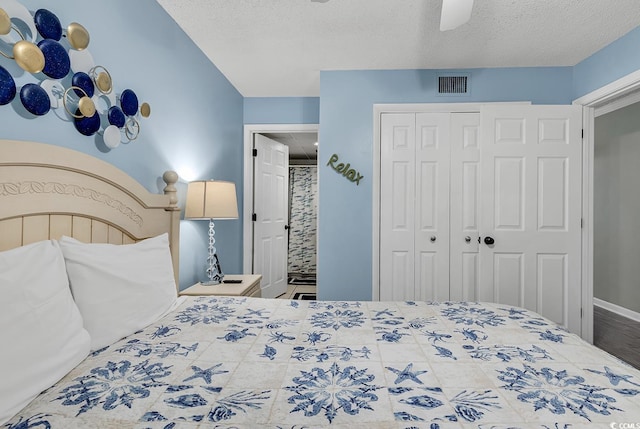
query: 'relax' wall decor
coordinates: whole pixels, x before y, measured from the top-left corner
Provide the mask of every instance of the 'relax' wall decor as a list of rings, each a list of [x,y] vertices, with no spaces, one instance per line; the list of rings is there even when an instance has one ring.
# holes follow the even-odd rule
[[[52,109],[65,109],[58,116],[73,122],[77,131],[86,136],[101,134],[106,146],[112,150],[123,142],[130,142],[138,137],[140,130],[140,118],[150,117],[150,107],[147,102],[140,105],[136,93],[131,89],[125,89],[118,93],[114,89],[112,76],[104,66],[96,64],[87,48],[90,41],[89,32],[80,23],[72,22],[63,28],[57,16],[47,9],[39,9],[32,13],[16,0],[0,0],[0,82],[0,106],[19,101],[27,112],[34,116],[44,116]],[[19,89],[14,78],[2,64],[3,60],[8,62],[13,61],[34,78],[35,82],[24,83]]]
[[[328,161],[327,166],[331,166],[335,171],[357,185],[359,185],[361,180],[364,178],[359,172],[352,168],[350,163],[338,163],[340,157],[336,154],[333,154]]]

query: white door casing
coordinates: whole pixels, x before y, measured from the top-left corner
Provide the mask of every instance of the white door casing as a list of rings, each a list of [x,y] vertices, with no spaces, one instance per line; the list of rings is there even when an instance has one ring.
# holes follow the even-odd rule
[[[254,222],[254,274],[262,274],[261,289],[262,297],[273,298],[287,292],[287,251],[288,235],[285,226],[288,220],[288,147],[284,145],[259,134],[255,134],[254,144],[256,148],[254,180],[254,211],[256,220]]]
[[[481,213],[480,276],[478,300],[502,303],[531,309],[579,334],[581,329],[580,309],[581,305],[581,135],[582,115],[580,106],[483,106],[481,113],[482,150],[481,155]],[[484,240],[488,235],[496,242],[488,246]]]

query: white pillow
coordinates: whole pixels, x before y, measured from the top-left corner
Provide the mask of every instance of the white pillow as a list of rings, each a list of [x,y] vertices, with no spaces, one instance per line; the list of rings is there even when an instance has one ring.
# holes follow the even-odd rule
[[[54,384],[82,361],[89,354],[90,336],[83,327],[82,318],[71,295],[62,253],[57,242],[46,240],[0,253],[0,344],[3,350],[0,354],[0,427],[21,410],[42,391]]]
[[[147,326],[158,319],[173,305],[177,298],[177,293],[167,233],[129,245],[97,244],[87,244],[65,236],[61,238],[60,244],[64,257],[72,293],[84,321],[84,325],[91,337],[91,350],[98,350]]]

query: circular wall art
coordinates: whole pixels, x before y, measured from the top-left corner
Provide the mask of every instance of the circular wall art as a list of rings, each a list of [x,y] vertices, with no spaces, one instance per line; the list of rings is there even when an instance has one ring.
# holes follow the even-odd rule
[[[100,126],[100,119],[99,115],[96,111],[93,116],[89,117],[84,117],[79,109],[75,112],[77,116],[74,120],[75,128],[82,134],[88,136],[92,136],[99,130]]]
[[[120,102],[122,110],[127,116],[133,116],[137,113],[138,109],[138,99],[136,95],[133,91],[129,89],[125,89],[120,96]]]
[[[16,92],[16,87],[15,82],[13,78],[7,70],[0,66],[0,105],[5,105],[11,102],[15,98]]]
[[[76,90],[76,94],[79,96],[85,95],[89,97],[93,97],[94,93],[94,87],[93,80],[89,76],[89,75],[83,72],[78,72],[73,74],[72,81],[72,85],[76,87],[81,88],[84,94],[80,91]]]
[[[43,39],[37,45],[44,55],[45,63],[44,67],[41,71],[46,75],[54,79],[60,79],[66,76],[70,70],[70,60],[66,50],[60,43],[50,39]]]
[[[46,115],[51,109],[64,108],[69,121],[73,120],[75,128],[83,135],[91,136],[99,132],[108,148],[119,147],[122,139],[135,140],[139,135],[141,126],[139,120],[150,116],[151,108],[147,102],[140,104],[137,94],[131,89],[126,89],[117,95],[112,76],[104,66],[96,65],[92,55],[87,49],[91,39],[89,32],[84,26],[76,22],[62,24],[58,16],[51,10],[40,8],[32,13],[17,0],[0,0],[0,106],[14,102],[18,92],[22,104],[27,111],[36,116]],[[31,74],[36,83],[26,83],[19,87],[7,68],[2,67],[1,61],[13,61],[25,71]],[[24,78],[21,72],[19,83]]]
[[[124,127],[126,120],[125,116],[121,109],[116,106],[111,106],[108,111],[108,120],[111,125],[115,125],[116,127],[120,128]]]
[[[20,91],[20,98],[23,105],[27,111],[37,116],[42,116],[49,112],[51,105],[49,97],[45,90],[37,84],[30,83],[23,86]]]
[[[34,15],[34,20],[36,28],[41,36],[45,39],[51,39],[58,42],[62,36],[62,28],[58,17],[53,13],[45,9],[38,9]]]

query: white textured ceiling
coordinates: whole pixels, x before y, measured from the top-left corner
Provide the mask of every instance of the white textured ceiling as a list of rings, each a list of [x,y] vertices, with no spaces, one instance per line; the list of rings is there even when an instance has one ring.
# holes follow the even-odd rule
[[[317,133],[299,132],[295,133],[264,133],[265,136],[288,146],[289,148],[289,156],[290,160],[315,161],[317,158],[317,147],[318,137]]]
[[[572,66],[640,25],[640,0],[475,0],[470,22],[449,32],[439,32],[441,0],[157,0],[239,91],[245,97],[319,96],[320,70],[415,69],[545,66]]]

